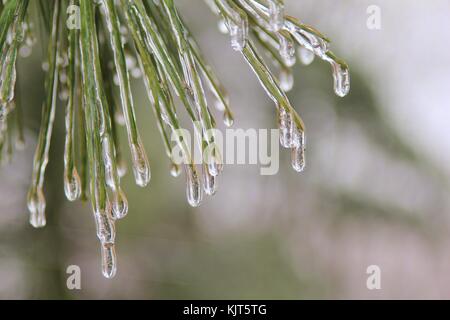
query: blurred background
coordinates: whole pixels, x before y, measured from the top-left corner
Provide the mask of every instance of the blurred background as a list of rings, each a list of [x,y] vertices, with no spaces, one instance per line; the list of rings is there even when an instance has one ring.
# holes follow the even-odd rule
[[[32,57],[20,60],[21,95],[24,108],[27,147],[0,169],[0,298],[69,299],[275,299],[450,298],[450,48],[447,42],[450,37],[450,2],[446,0],[427,1],[305,0],[286,0],[288,13],[317,28],[333,40],[332,50],[350,64],[352,80],[351,94],[343,99],[334,96],[329,65],[317,60],[309,67],[295,66],[295,89],[288,95],[307,125],[307,170],[300,175],[291,170],[289,153],[281,149],[280,172],[274,176],[260,176],[258,166],[227,166],[216,197],[206,199],[199,209],[190,208],[186,201],[184,177],[172,178],[154,117],[140,82],[135,82],[135,101],[138,111],[138,122],[152,166],[152,182],[145,190],[135,186],[131,173],[123,181],[130,208],[128,217],[117,224],[118,275],[112,280],[103,279],[100,268],[100,252],[90,205],[65,201],[63,186],[64,107],[59,105],[46,180],[48,226],[36,231],[28,223],[26,200],[44,92],[40,50],[36,49]],[[234,128],[276,128],[275,108],[240,55],[231,50],[228,36],[218,32],[216,18],[200,0],[177,0],[179,8],[208,59],[229,92],[236,118]],[[68,265],[79,265],[82,273],[81,290],[69,291],[66,286]],[[368,290],[366,268],[375,264],[381,268],[381,290]],[[378,5],[381,10],[381,30],[369,30],[366,25],[369,5]]]

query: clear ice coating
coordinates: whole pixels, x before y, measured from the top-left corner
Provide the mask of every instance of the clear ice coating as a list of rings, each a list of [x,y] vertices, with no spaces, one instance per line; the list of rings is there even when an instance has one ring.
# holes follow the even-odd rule
[[[285,68],[281,69],[279,78],[280,84],[281,89],[286,92],[288,92],[292,90],[294,85],[294,77],[291,70],[289,69],[283,69]]]
[[[136,183],[138,186],[143,187],[147,186],[150,181],[151,177],[151,173],[150,168],[146,154],[141,143],[138,144],[131,144],[132,163],[133,171]]]
[[[201,181],[197,171],[194,165],[185,165],[186,183],[187,183],[186,192],[188,203],[193,207],[198,207],[201,203],[203,195]]]
[[[46,224],[46,220],[45,213],[46,203],[42,188],[31,188],[28,194],[27,201],[27,205],[30,212],[30,224],[35,228],[43,228]]]
[[[113,278],[115,275],[117,271],[117,259],[115,250],[114,243],[102,243],[101,245],[102,267],[102,272],[103,276],[109,279]]]
[[[128,202],[126,197],[123,191],[119,188],[119,190],[114,192],[113,191],[112,203],[111,205],[112,209],[111,214],[113,219],[118,220],[118,219],[122,219],[127,215],[128,211]]]
[[[291,148],[295,147],[295,124],[291,114],[281,107],[278,107],[279,126],[280,134],[280,143],[282,147],[287,148]]]
[[[287,31],[281,31],[277,34],[279,41],[279,49],[280,55],[282,58],[287,67],[291,67],[295,65],[296,61],[296,57],[295,52],[296,54],[295,44],[293,39]]]
[[[210,196],[214,195],[217,191],[218,185],[217,186],[217,181],[218,177],[210,174],[209,171],[208,167],[204,165],[203,168],[202,172],[203,176],[203,187],[206,194]]]
[[[16,81],[16,67],[15,67],[17,55],[17,47],[12,43],[7,51],[5,56],[1,58],[3,59],[2,70],[0,80],[0,103],[5,104],[11,102],[14,98],[14,89]]]
[[[213,176],[218,176],[223,170],[223,163],[221,155],[217,152],[219,152],[217,148],[214,148],[207,157],[206,161],[209,174]]]
[[[350,76],[349,72],[348,67],[338,62],[332,60],[331,64],[332,64],[334,84],[334,90],[336,94],[340,97],[344,97],[349,93],[350,89]]]
[[[64,188],[65,194],[68,200],[70,201],[74,201],[80,198],[81,194],[81,183],[79,175],[75,167],[70,173],[65,171],[64,176]]]
[[[172,177],[176,177],[180,176],[181,172],[181,168],[178,164],[172,163],[171,166],[170,171],[170,175],[171,173]]]
[[[230,127],[232,127],[234,123],[234,118],[233,116],[229,110],[225,110],[223,115],[223,119],[225,126]]]
[[[283,28],[284,24],[284,17],[285,13],[283,0],[270,0],[268,1],[269,5],[269,10],[270,22],[271,30],[275,32],[279,31]]]
[[[297,136],[298,138],[298,145],[295,146],[291,151],[291,160],[293,169],[298,172],[303,172],[305,168],[305,137],[303,132],[299,132]]]

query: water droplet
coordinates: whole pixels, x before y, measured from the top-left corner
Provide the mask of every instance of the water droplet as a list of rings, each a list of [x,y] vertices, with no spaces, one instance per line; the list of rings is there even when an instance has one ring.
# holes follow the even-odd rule
[[[115,251],[115,248],[113,243],[105,243],[101,245],[102,267],[102,272],[103,276],[109,279],[113,278],[115,276],[117,269],[117,259]]]
[[[280,85],[281,89],[286,92],[287,92],[291,91],[294,85],[294,77],[291,70],[283,68],[284,69],[281,69],[279,77]]]
[[[186,191],[188,203],[193,207],[198,207],[200,204],[202,200],[202,191],[201,182],[197,171],[193,165],[186,165],[185,168],[186,178],[187,182],[187,186]]]
[[[147,186],[150,181],[151,177],[151,172],[146,153],[141,143],[131,144],[131,149],[133,168],[136,184],[141,187]]]
[[[223,119],[225,126],[230,127],[232,127],[234,123],[234,118],[232,114],[229,110],[225,110],[223,115]]]
[[[81,183],[80,178],[76,169],[77,168],[73,168],[73,170],[71,174],[70,174],[66,172],[64,175],[64,186],[65,194],[68,200],[70,201],[74,201],[78,199],[81,195]]]
[[[315,56],[314,52],[303,47],[300,47],[298,51],[298,55],[300,60],[303,65],[309,65],[314,61],[315,57]]]
[[[46,224],[46,220],[45,213],[46,203],[44,195],[41,188],[31,188],[28,194],[27,201],[27,205],[30,212],[30,223],[33,227],[38,228],[43,228]]]
[[[172,163],[170,170],[170,174],[174,177],[178,177],[181,173],[181,167],[178,165],[174,163]]]
[[[125,195],[121,189],[120,189],[116,192],[114,192],[112,204],[112,209],[111,214],[114,220],[115,219],[122,219],[127,215],[128,211],[128,203],[127,199]]]

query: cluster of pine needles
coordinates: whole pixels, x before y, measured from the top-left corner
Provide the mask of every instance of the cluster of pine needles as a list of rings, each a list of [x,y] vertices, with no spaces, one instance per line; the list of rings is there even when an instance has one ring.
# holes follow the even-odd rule
[[[233,115],[227,93],[206,61],[187,26],[178,11],[174,0],[0,0],[0,53],[1,57],[0,92],[0,160],[11,157],[14,148],[23,148],[24,140],[20,97],[14,95],[18,85],[16,67],[19,56],[28,56],[38,36],[47,40],[47,51],[44,63],[46,98],[42,105],[40,129],[34,158],[32,178],[27,200],[31,224],[37,228],[46,226],[44,184],[56,108],[59,100],[65,103],[64,191],[69,201],[90,199],[101,246],[103,276],[110,278],[116,274],[117,260],[114,247],[116,234],[115,222],[128,214],[128,203],[121,186],[121,178],[128,170],[122,153],[130,152],[132,161],[131,166],[137,186],[146,187],[150,181],[151,171],[138,128],[132,94],[131,78],[143,78],[149,101],[148,106],[153,109],[170,164],[170,173],[177,177],[184,170],[187,183],[187,197],[189,204],[195,207],[201,203],[203,194],[214,195],[217,189],[217,180],[223,169],[222,157],[215,144],[216,112],[220,114],[226,126],[233,125]],[[281,146],[291,150],[293,168],[300,173],[305,167],[305,126],[285,94],[293,88],[292,68],[298,59],[304,64],[310,64],[316,56],[331,64],[336,95],[344,96],[350,91],[349,68],[329,50],[329,40],[315,29],[284,13],[284,0],[204,0],[218,17],[219,30],[230,35],[232,48],[241,53],[276,106]],[[189,147],[183,137],[175,133],[184,128],[178,114],[185,111],[199,137],[197,143],[203,155],[203,164],[194,164]],[[119,146],[118,133],[122,126],[126,128],[128,147]],[[173,158],[174,143],[182,152],[183,163],[177,163]],[[266,60],[278,71],[276,77],[259,52],[264,53]],[[199,0],[191,5],[203,5]],[[176,142],[171,142],[174,133]]]

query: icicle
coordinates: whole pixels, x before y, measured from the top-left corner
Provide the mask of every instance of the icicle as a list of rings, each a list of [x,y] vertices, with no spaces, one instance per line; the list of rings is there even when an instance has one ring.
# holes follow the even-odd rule
[[[170,170],[170,174],[174,177],[178,177],[181,173],[181,168],[178,164],[172,163]]]
[[[67,83],[67,93],[68,101],[66,109],[65,120],[66,133],[64,155],[64,188],[66,197],[70,201],[76,201],[81,195],[81,180],[75,167],[74,133],[75,115],[75,110],[74,105],[76,92],[76,88],[75,84],[76,80],[76,54],[77,38],[74,30],[71,30],[69,36],[69,43],[67,63],[69,75],[61,70],[59,74],[61,83]],[[62,79],[63,75],[65,79]]]
[[[292,115],[283,108],[279,106],[278,109],[279,124],[280,136],[280,144],[285,148],[293,148],[295,145],[295,124],[293,120]]]
[[[298,145],[297,145],[293,148],[291,152],[291,156],[292,166],[295,171],[299,172],[303,172],[305,167],[305,139],[304,132],[299,132],[298,137]]]
[[[37,187],[30,189],[27,199],[27,205],[30,212],[30,224],[35,228],[43,228],[46,224],[46,220],[45,213],[46,203],[42,188]]]
[[[70,172],[65,171],[64,176],[64,186],[65,194],[68,200],[70,201],[74,201],[80,198],[81,194],[81,181],[77,171],[76,168],[72,168],[74,169]]]
[[[198,175],[198,173],[194,165],[185,165],[185,170],[187,186],[186,191],[188,203],[193,207],[198,207],[202,200],[202,190],[201,181]]]
[[[230,127],[232,127],[234,123],[234,118],[232,114],[227,110],[225,110],[223,115],[223,119],[225,126]]]
[[[110,243],[106,243],[101,245],[102,267],[102,272],[103,276],[109,279],[113,278],[115,275],[117,271],[117,258],[115,250],[114,244]]]
[[[140,144],[132,144],[131,149],[133,168],[136,184],[141,187],[147,186],[150,181],[151,177],[151,173],[147,158],[142,145]]]
[[[296,61],[295,50],[295,45],[294,41],[290,35],[287,31],[281,31],[277,34],[279,41],[279,48],[280,54],[283,60],[287,67],[291,67],[295,65]]]
[[[303,47],[300,47],[298,50],[298,55],[300,60],[303,65],[309,65],[313,62],[315,57],[314,52],[311,51]]]
[[[290,69],[282,68],[280,72],[279,80],[280,82],[280,86],[283,91],[287,92],[291,91],[294,85],[294,77],[291,70]]]
[[[331,63],[333,72],[334,86],[334,90],[336,94],[340,97],[344,97],[349,93],[350,89],[350,76],[348,68],[346,65],[339,62],[335,60],[332,60]]]
[[[206,194],[210,196],[214,195],[216,193],[218,185],[217,184],[217,176],[214,176],[210,174],[209,169],[205,164],[202,171],[203,177],[203,187]]]
[[[128,203],[127,199],[125,195],[121,189],[118,190],[114,192],[113,191],[112,208],[111,214],[114,220],[122,219],[127,215],[128,211]]]

